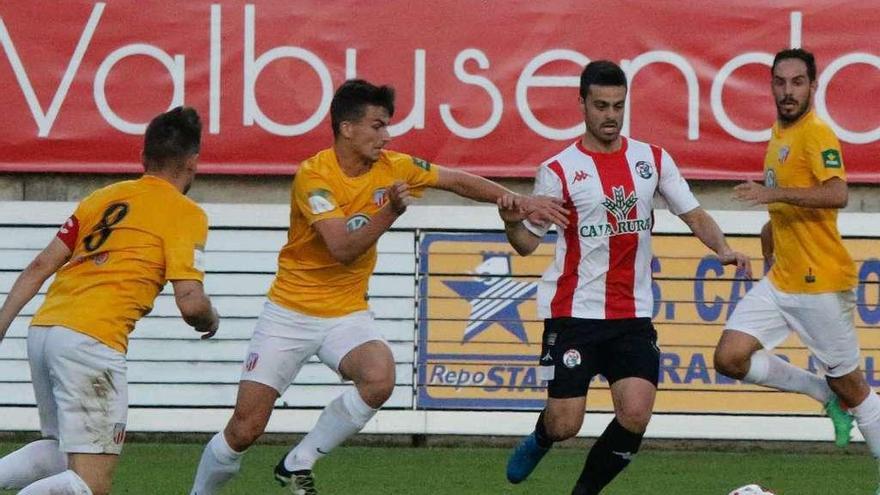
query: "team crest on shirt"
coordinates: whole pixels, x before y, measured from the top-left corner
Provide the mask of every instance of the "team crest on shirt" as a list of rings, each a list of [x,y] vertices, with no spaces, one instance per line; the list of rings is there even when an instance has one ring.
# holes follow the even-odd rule
[[[790,153],[790,146],[787,145],[782,147],[778,150],[778,161],[779,165],[783,165]]]
[[[387,203],[387,188],[382,187],[376,189],[373,193],[372,200],[375,205],[380,208]]]
[[[367,225],[370,221],[370,217],[365,214],[356,214],[348,219],[346,223],[346,227],[349,233],[357,230]]]
[[[765,169],[764,178],[764,183],[765,187],[772,188],[777,188],[777,179],[775,170],[771,168]]]
[[[638,175],[643,179],[650,179],[653,175],[653,168],[649,162],[645,161],[638,161],[635,166],[635,169]]]

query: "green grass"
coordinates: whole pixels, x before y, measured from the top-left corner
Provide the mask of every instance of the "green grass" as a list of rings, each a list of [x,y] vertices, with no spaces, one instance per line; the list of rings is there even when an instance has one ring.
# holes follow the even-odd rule
[[[581,449],[557,448],[548,455],[529,480],[517,486],[509,485],[503,477],[508,449],[490,448],[458,448],[347,447],[338,449],[318,464],[315,472],[319,490],[323,495],[372,494],[390,495],[491,494],[568,494],[583,464],[584,453]],[[756,481],[782,495],[830,495],[871,494],[876,487],[877,466],[868,456],[835,454],[728,453],[649,450],[641,453],[625,472],[602,493],[609,495],[723,495],[738,486]],[[203,446],[195,444],[131,443],[126,445],[115,479],[114,494],[184,494],[188,491]],[[286,449],[282,446],[257,445],[245,455],[241,473],[222,494],[256,495],[285,493],[272,481],[272,468]],[[19,445],[0,443],[0,453],[5,454]]]

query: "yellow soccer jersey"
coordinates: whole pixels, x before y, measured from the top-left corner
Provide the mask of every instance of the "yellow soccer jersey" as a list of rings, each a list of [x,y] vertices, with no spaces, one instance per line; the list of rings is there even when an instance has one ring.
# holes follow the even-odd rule
[[[346,219],[348,230],[352,231],[365,226],[385,203],[385,190],[396,181],[408,183],[414,196],[418,196],[427,187],[436,184],[439,170],[426,161],[401,153],[384,150],[369,172],[357,177],[349,177],[341,170],[333,149],[326,149],[302,163],[294,179],[292,189],[290,223],[287,242],[280,252],[278,272],[269,293],[269,298],[279,305],[309,315],[321,317],[337,317],[369,308],[366,297],[368,282],[376,263],[377,253],[375,245],[350,265],[343,265],[334,259],[313,225],[317,221],[335,218]]]
[[[819,293],[852,289],[857,281],[855,265],[842,243],[837,226],[837,210],[829,208],[805,208],[783,203],[771,203],[769,207],[775,253],[775,262],[769,275],[773,283],[782,291],[793,293]],[[764,163],[765,184],[769,187],[814,187],[834,177],[846,180],[840,145],[832,130],[811,111],[789,128],[781,128],[778,123],[774,126]]]
[[[147,175],[139,179],[116,183],[92,193],[79,204],[75,212],[61,228],[57,236],[72,249],[71,260],[58,271],[42,305],[30,324],[34,326],[62,326],[90,336],[123,353],[127,350],[128,336],[137,321],[151,310],[155,299],[168,280],[204,280],[204,247],[207,235],[207,217],[202,209],[165,180]]]

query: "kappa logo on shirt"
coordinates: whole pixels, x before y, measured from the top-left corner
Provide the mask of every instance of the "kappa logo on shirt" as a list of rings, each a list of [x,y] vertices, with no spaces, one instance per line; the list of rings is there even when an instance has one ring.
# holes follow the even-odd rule
[[[572,181],[572,184],[588,179],[591,175],[585,171],[581,170],[577,171],[576,171]]]

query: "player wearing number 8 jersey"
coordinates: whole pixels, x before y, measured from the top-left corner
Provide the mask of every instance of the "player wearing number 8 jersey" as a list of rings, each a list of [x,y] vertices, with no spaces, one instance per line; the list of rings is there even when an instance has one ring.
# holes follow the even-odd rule
[[[51,242],[21,274],[0,310],[0,337],[49,276],[55,275],[44,302],[32,319],[28,335],[28,358],[44,439],[32,443],[0,460],[0,489],[24,488],[20,493],[27,495],[109,493],[115,462],[123,444],[127,414],[126,354],[129,335],[138,320],[152,309],[153,302],[168,280],[173,283],[176,301],[185,321],[209,338],[217,330],[218,318],[203,290],[204,250],[207,234],[207,217],[200,207],[185,196],[194,178],[198,159],[201,125],[193,109],[177,108],[154,119],[147,128],[143,155],[146,174],[140,179],[116,183],[96,191],[82,201]]]

